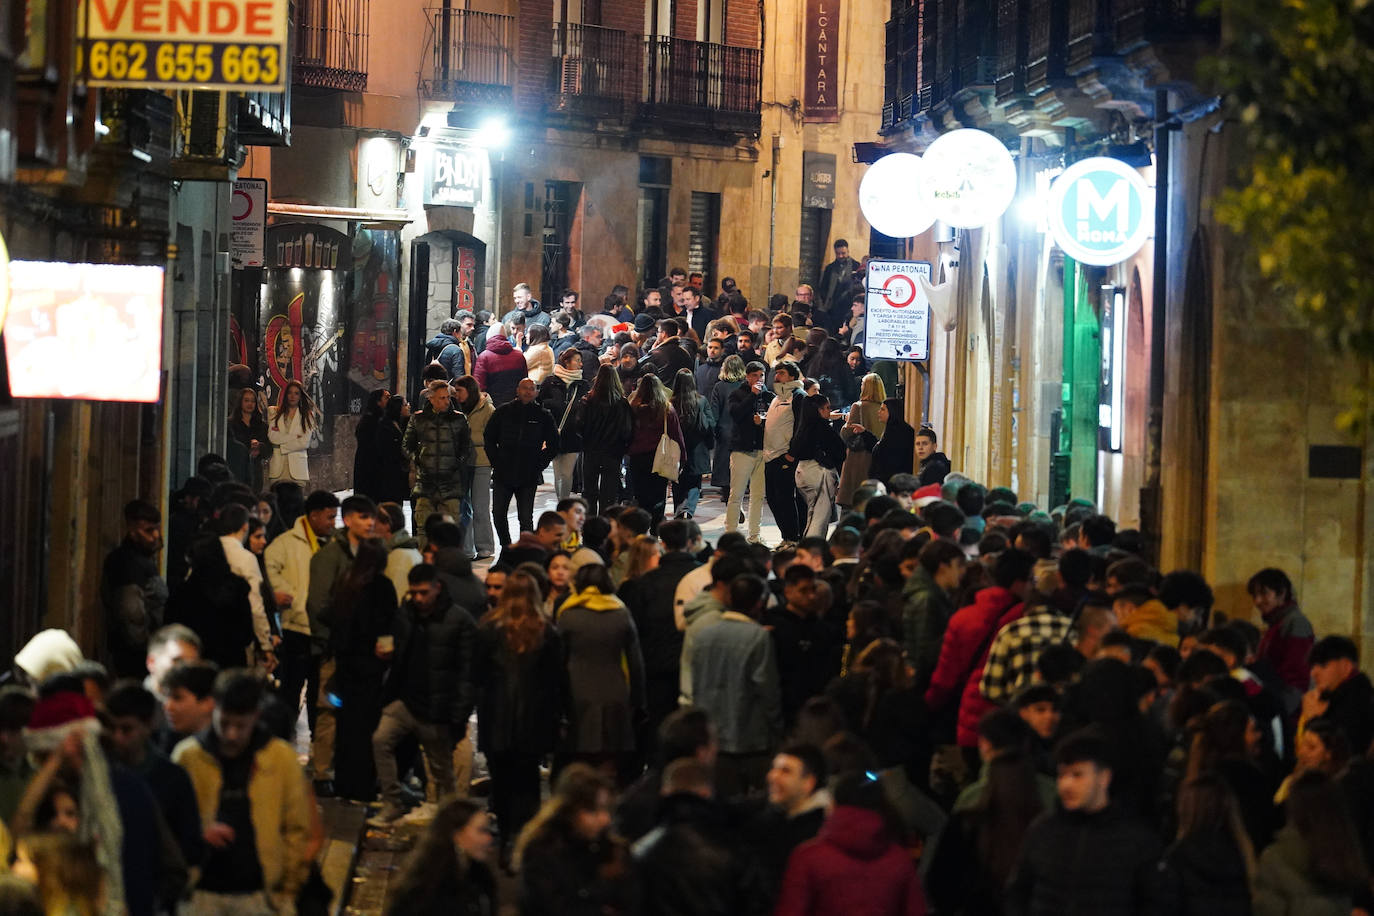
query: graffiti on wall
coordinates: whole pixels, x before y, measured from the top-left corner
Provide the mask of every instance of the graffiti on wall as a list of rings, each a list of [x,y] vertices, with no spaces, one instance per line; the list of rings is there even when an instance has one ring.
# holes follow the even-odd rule
[[[392,390],[395,378],[399,272],[399,234],[393,231],[359,229],[353,238],[351,247],[352,267],[349,288],[348,334],[350,342],[347,374],[350,406],[353,413],[361,412],[363,400],[369,392],[380,389]]]

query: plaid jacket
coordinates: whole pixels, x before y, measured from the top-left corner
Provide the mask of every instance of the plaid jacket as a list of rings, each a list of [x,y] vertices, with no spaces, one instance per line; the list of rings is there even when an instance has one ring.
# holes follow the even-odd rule
[[[997,635],[991,647],[980,684],[980,691],[986,699],[1000,703],[1007,702],[1020,689],[1034,681],[1035,665],[1041,652],[1050,646],[1067,642],[1072,625],[1071,620],[1047,608],[1042,607],[1029,615],[1008,623]]]

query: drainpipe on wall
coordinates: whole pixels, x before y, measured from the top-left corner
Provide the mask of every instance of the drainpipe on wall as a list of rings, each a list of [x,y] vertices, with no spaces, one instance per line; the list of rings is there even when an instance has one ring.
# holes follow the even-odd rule
[[[1146,423],[1146,456],[1145,477],[1140,496],[1141,527],[1147,559],[1157,565],[1161,560],[1163,495],[1162,490],[1162,427],[1165,391],[1165,351],[1168,268],[1168,235],[1170,156],[1170,118],[1168,90],[1157,90],[1155,94],[1155,224],[1148,405]]]
[[[772,135],[770,178],[770,234],[767,281],[767,293],[770,297],[773,292],[773,280],[776,228],[777,188],[777,174],[780,150],[782,145],[782,139],[780,134]]]

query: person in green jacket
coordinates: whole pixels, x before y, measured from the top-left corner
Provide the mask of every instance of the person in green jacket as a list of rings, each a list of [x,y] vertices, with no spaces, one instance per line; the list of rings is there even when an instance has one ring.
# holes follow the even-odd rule
[[[916,567],[903,589],[902,637],[907,656],[915,671],[915,687],[923,692],[938,662],[943,637],[949,620],[956,611],[951,596],[960,583],[966,562],[965,554],[957,543],[943,539],[935,539],[921,548]]]

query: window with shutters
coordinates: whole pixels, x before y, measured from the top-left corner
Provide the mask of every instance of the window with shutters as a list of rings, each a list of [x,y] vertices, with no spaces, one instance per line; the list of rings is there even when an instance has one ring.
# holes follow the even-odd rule
[[[715,273],[720,216],[720,194],[707,192],[692,192],[687,265],[688,272],[701,272],[704,277],[703,289],[709,293],[717,280]]]
[[[809,284],[814,288],[818,287],[827,254],[826,247],[830,229],[831,211],[823,208],[804,207],[801,213],[799,264],[798,284]]]

